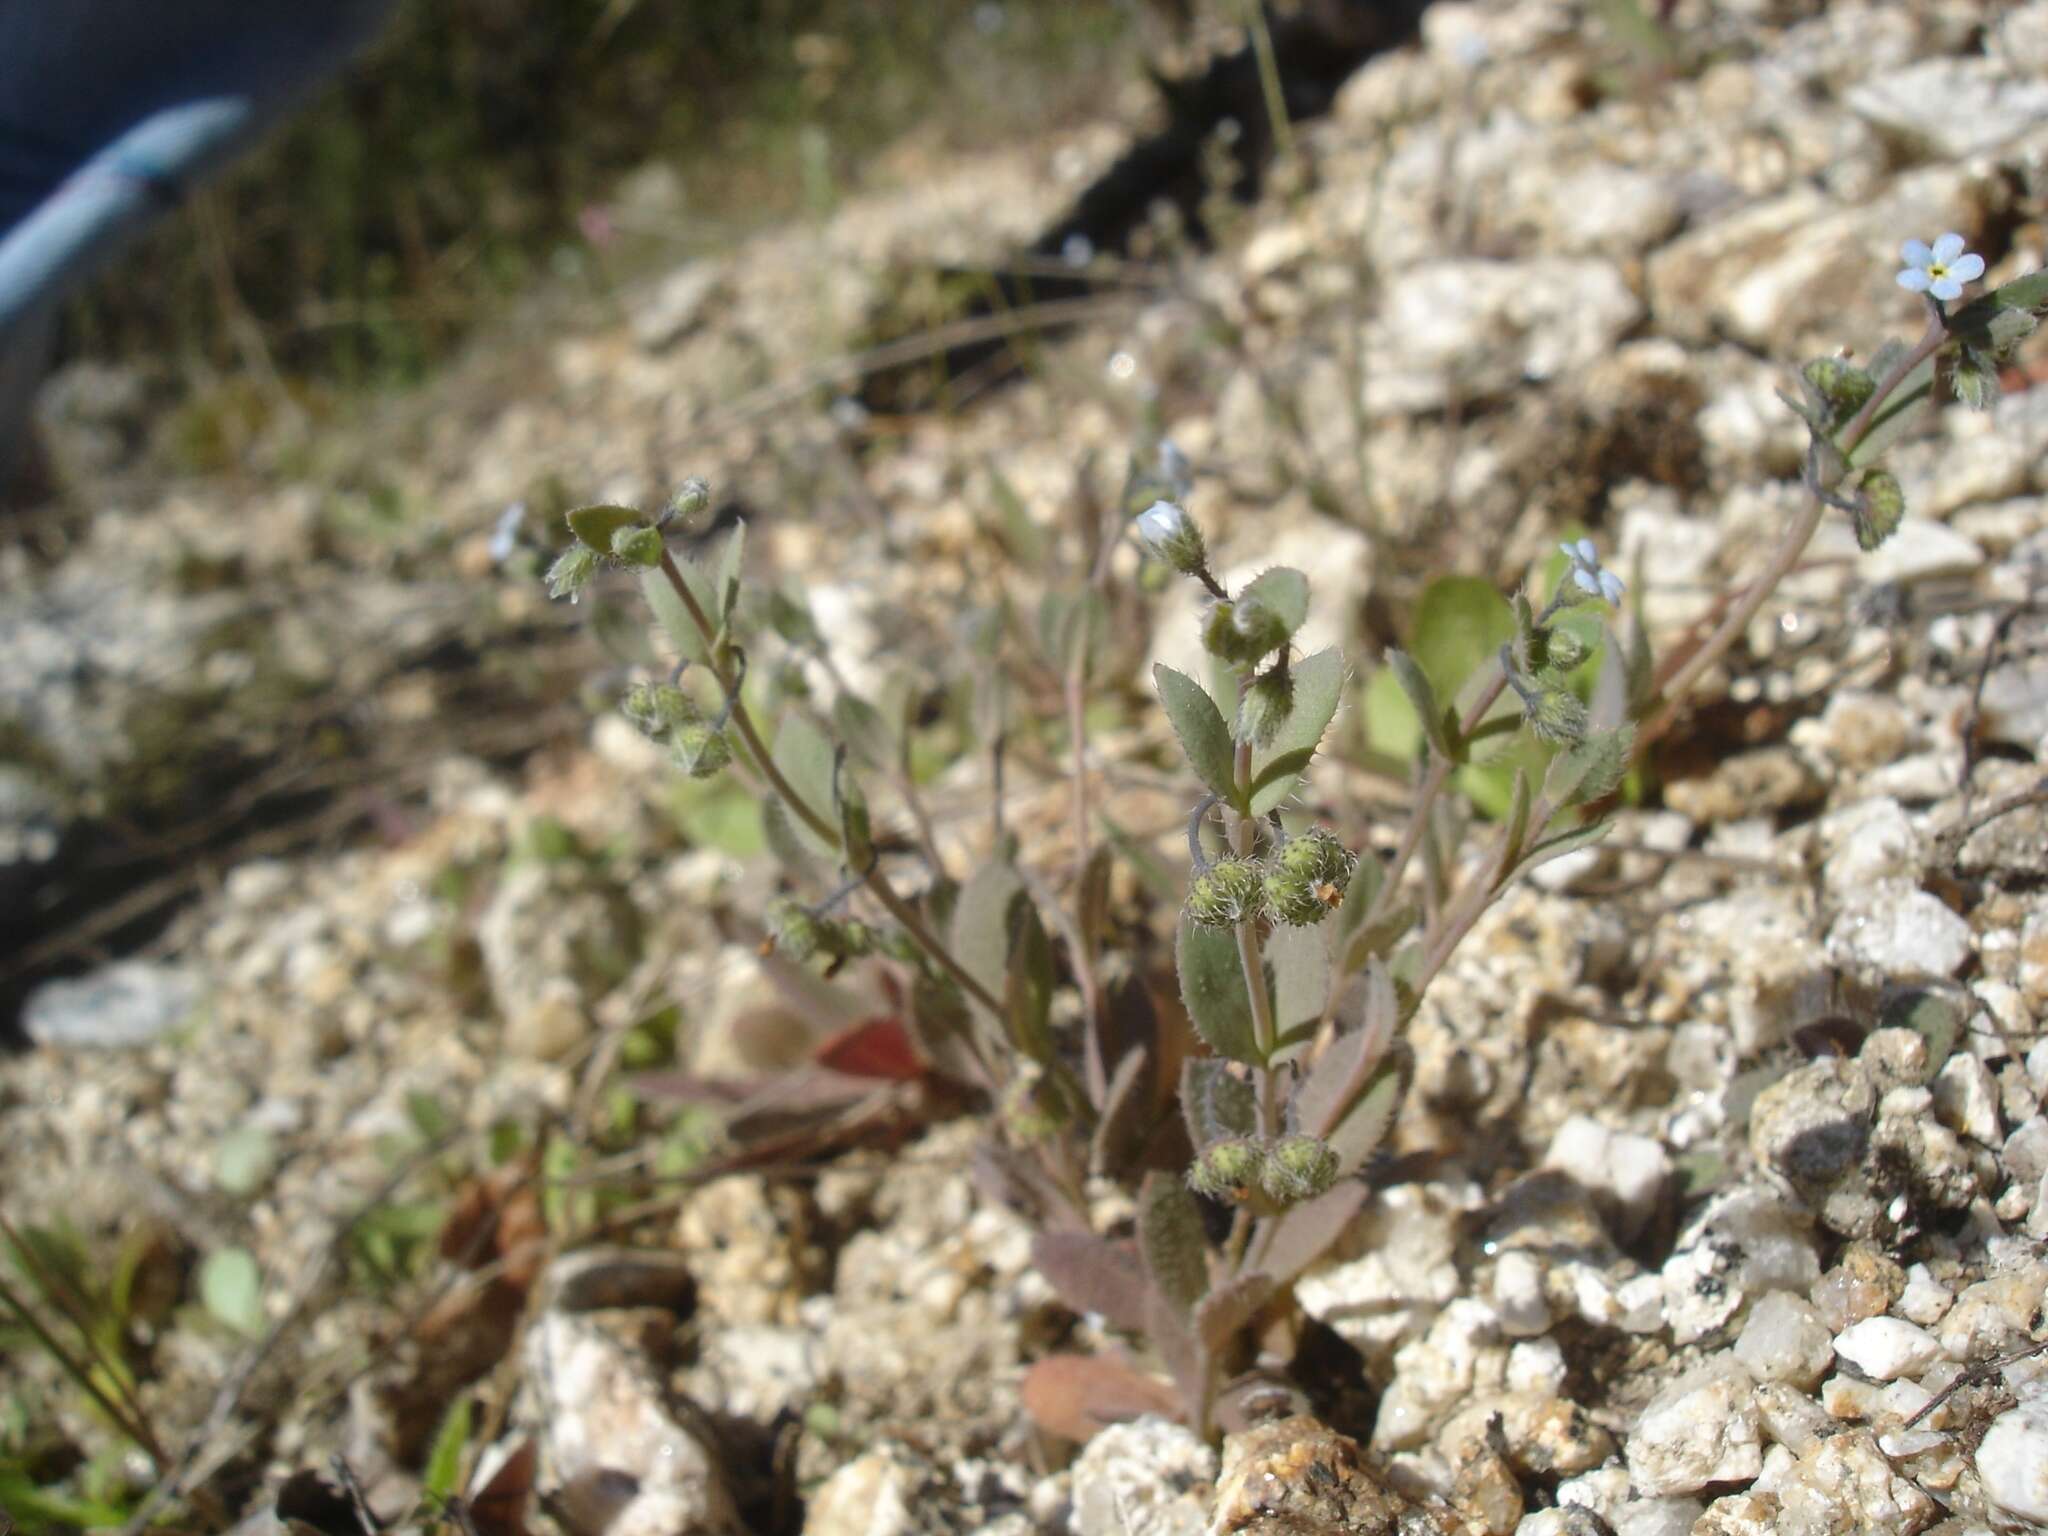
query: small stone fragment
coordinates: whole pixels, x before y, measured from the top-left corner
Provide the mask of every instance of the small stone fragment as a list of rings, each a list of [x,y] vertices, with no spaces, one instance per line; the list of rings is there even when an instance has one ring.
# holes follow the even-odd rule
[[[2037,1398],[2000,1415],[1991,1425],[1976,1453],[1976,1466],[1987,1500],[2014,1518],[2048,1523],[2048,1399]]]
[[[1831,1334],[1809,1303],[1789,1292],[1773,1291],[1759,1298],[1751,1310],[1735,1346],[1735,1354],[1761,1383],[1788,1383],[1808,1390],[1817,1385],[1833,1361],[1834,1345]]]
[[[1892,1381],[1919,1373],[1939,1355],[1939,1345],[1933,1337],[1915,1325],[1900,1318],[1885,1316],[1868,1318],[1843,1331],[1834,1341],[1835,1353],[1873,1380]]]
[[[1092,1438],[1073,1467],[1073,1529],[1077,1536],[1193,1536],[1202,1530],[1216,1464],[1214,1453],[1190,1430],[1149,1415],[1126,1424],[1111,1426]]]
[[[1666,1388],[1644,1409],[1625,1447],[1631,1478],[1638,1492],[1652,1497],[1691,1493],[1715,1483],[1747,1482],[1762,1470],[1762,1438],[1750,1374],[1739,1362],[1710,1361]]]

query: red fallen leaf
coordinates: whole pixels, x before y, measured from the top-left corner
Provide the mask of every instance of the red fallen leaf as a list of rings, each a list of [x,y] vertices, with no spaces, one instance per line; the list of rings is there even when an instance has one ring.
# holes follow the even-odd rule
[[[1055,1355],[1035,1363],[1027,1372],[1019,1388],[1023,1406],[1040,1429],[1076,1443],[1085,1443],[1105,1427],[1151,1413],[1177,1420],[1183,1418],[1180,1400],[1173,1388],[1116,1359],[1101,1356]]]
[[[450,1509],[468,1536],[527,1536],[526,1510],[533,1489],[536,1466],[535,1441],[526,1437],[509,1453],[479,1490],[465,1500],[450,1500]]]
[[[812,1057],[818,1065],[850,1076],[894,1082],[916,1082],[927,1076],[928,1069],[917,1053],[902,1022],[894,1016],[883,1016],[864,1021],[833,1034],[816,1048]]]

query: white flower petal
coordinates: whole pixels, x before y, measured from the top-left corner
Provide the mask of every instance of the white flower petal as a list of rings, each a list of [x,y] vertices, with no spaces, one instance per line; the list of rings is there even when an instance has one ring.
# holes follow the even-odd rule
[[[1954,300],[1960,297],[1963,285],[1952,277],[1945,276],[1932,282],[1928,290],[1934,298],[1945,302]]]
[[[1625,586],[1621,579],[1610,572],[1603,571],[1600,580],[1601,595],[1612,605],[1619,605],[1625,593]]]
[[[1598,569],[1598,554],[1596,546],[1590,538],[1581,538],[1577,543],[1575,553],[1579,561],[1588,567]]]
[[[1985,264],[1981,255],[1971,253],[1965,255],[1950,265],[1949,275],[1961,282],[1972,282],[1983,276]]]
[[[1928,290],[1931,280],[1926,270],[1918,267],[1914,267],[1899,271],[1896,275],[1896,280],[1899,286],[1914,292],[1924,292]]]
[[[1965,250],[1965,241],[1959,233],[1949,232],[1943,234],[1933,243],[1932,254],[1935,261],[1945,265],[1954,262]]]
[[[1901,258],[1909,267],[1924,268],[1932,261],[1933,254],[1930,248],[1925,242],[1915,239],[1909,239],[1903,243],[1900,249]]]
[[[1582,566],[1574,568],[1573,575],[1576,583],[1580,589],[1590,595],[1599,595],[1600,585],[1597,574]]]

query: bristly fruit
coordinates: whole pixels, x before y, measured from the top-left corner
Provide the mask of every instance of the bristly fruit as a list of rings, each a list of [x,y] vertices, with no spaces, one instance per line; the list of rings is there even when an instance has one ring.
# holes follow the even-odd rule
[[[1260,1169],[1260,1187],[1269,1198],[1280,1204],[1289,1205],[1314,1198],[1326,1192],[1335,1181],[1340,1164],[1338,1152],[1322,1139],[1303,1134],[1293,1134],[1278,1139],[1267,1152]]]
[[[1261,1143],[1254,1138],[1240,1137],[1217,1141],[1204,1150],[1190,1168],[1187,1176],[1189,1187],[1196,1193],[1212,1199],[1243,1202],[1261,1182],[1267,1155]]]
[[[725,769],[732,762],[732,749],[724,731],[700,719],[686,721],[675,727],[670,738],[671,756],[676,766],[691,779],[709,779]]]
[[[1265,899],[1263,875],[1258,864],[1249,859],[1225,858],[1212,864],[1192,880],[1187,903],[1187,912],[1196,923],[1205,927],[1220,928],[1255,919],[1263,913]]]
[[[774,947],[790,959],[799,963],[807,961],[828,948],[828,925],[795,899],[784,897],[770,903],[763,915]]]

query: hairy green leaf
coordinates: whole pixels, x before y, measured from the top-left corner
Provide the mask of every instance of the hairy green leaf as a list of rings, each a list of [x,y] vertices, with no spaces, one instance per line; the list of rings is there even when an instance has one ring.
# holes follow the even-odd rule
[[[620,529],[648,523],[649,519],[636,509],[611,504],[594,504],[570,510],[566,516],[568,527],[579,542],[600,555],[610,556],[614,537]]]
[[[1277,926],[1265,939],[1263,958],[1269,976],[1275,1034],[1284,1043],[1299,1026],[1315,1024],[1328,1000],[1332,977],[1330,925],[1326,921],[1318,925]],[[1274,1062],[1290,1059],[1297,1052],[1302,1041],[1297,1041],[1293,1049],[1275,1049]]]
[[[1596,842],[1611,829],[1612,818],[1599,819],[1545,838],[1528,851],[1514,872],[1512,878],[1519,878],[1543,865]]]
[[[1237,602],[1258,602],[1277,618],[1289,636],[1293,635],[1305,621],[1309,605],[1310,593],[1307,579],[1300,571],[1286,567],[1275,567],[1265,571],[1251,581],[1237,596]]]
[[[951,919],[950,948],[962,967],[993,995],[1001,999],[1007,992],[1007,974],[1012,951],[1016,905],[1025,898],[1022,878],[1008,860],[992,860],[982,865],[961,889]]]
[[[1010,955],[1003,993],[1010,1039],[1015,1048],[1029,1059],[1049,1067],[1057,1054],[1049,1020],[1055,979],[1052,945],[1035,905],[1023,897],[1016,904],[1016,937]]]
[[[792,710],[782,720],[772,751],[773,761],[798,798],[826,826],[835,826],[839,819],[834,793],[835,744],[806,714]],[[837,841],[820,835],[804,817],[793,811],[789,820],[800,843],[817,853],[836,858],[841,850]]]
[[[1257,1109],[1252,1087],[1246,1080],[1230,1072],[1225,1062],[1216,1058],[1190,1057],[1183,1065],[1180,1100],[1191,1144],[1198,1152],[1219,1140],[1252,1135],[1256,1131]]]
[[[1625,724],[1614,729],[1590,732],[1580,741],[1559,752],[1551,761],[1544,779],[1544,796],[1558,806],[1573,806],[1598,801],[1611,793],[1619,784],[1632,760],[1635,734],[1633,725]]]
[[[721,624],[730,625],[738,602],[741,586],[747,531],[747,522],[738,520],[723,548],[719,569],[716,618]]]
[[[1230,930],[1203,927],[1184,913],[1179,924],[1176,955],[1182,998],[1196,1030],[1216,1053],[1234,1060],[1255,1063],[1260,1059],[1252,1010],[1234,935]]]
[[[662,629],[683,659],[693,663],[704,663],[709,655],[705,642],[686,606],[671,585],[664,571],[658,567],[641,571],[639,577],[642,593]],[[718,608],[709,582],[695,562],[683,558],[674,562],[699,608],[714,625],[717,621]]]
[[[1235,779],[1234,744],[1230,730],[1208,691],[1193,679],[1161,663],[1154,668],[1155,680],[1164,706],[1191,768],[1210,791],[1232,806],[1240,805]]]
[[[1197,1201],[1178,1176],[1156,1171],[1147,1174],[1138,1197],[1137,1226],[1140,1254],[1153,1285],[1180,1318],[1192,1318],[1196,1305],[1209,1289],[1206,1243]]]
[[[1305,658],[1291,668],[1294,687],[1292,706],[1286,721],[1269,746],[1254,753],[1249,813],[1260,817],[1281,806],[1295,791],[1301,774],[1306,771],[1338,708],[1345,672],[1342,654],[1333,646]]]
[[[1424,737],[1437,752],[1447,758],[1455,757],[1444,714],[1427,675],[1417,661],[1405,651],[1390,649],[1386,654],[1387,663],[1416,717]]]
[[[245,1248],[232,1247],[214,1251],[202,1264],[198,1279],[199,1297],[208,1312],[227,1327],[247,1337],[259,1337],[265,1329],[261,1273],[256,1260]]]

